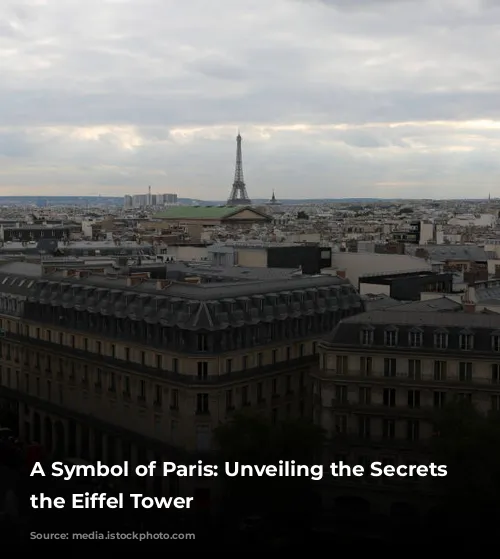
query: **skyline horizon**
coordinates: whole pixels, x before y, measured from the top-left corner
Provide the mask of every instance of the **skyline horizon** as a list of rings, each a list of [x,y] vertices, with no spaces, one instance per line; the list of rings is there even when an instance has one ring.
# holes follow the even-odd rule
[[[487,202],[500,201],[500,195],[499,197],[483,198],[404,198],[394,197],[390,198],[372,197],[351,197],[329,198],[285,198],[281,199],[276,197],[277,202],[288,201],[323,202],[327,203],[331,202],[352,201],[379,202],[416,202],[420,201],[427,202],[451,202],[455,201],[460,202],[475,202],[480,203]],[[20,198],[35,199],[68,198],[80,199],[89,198],[111,198],[123,201],[124,196],[144,195],[147,193],[136,192],[133,194],[124,194],[123,196],[103,194],[55,195],[41,195],[37,193],[32,194],[14,195],[6,195],[0,194],[0,199],[13,199]],[[227,202],[227,200],[206,199],[200,198],[194,198],[179,196],[178,200],[188,200],[209,203]],[[253,200],[251,205],[257,205],[253,202],[265,203],[270,201],[270,198],[257,198]],[[156,194],[153,190],[151,194]],[[172,206],[176,204],[169,204]]]

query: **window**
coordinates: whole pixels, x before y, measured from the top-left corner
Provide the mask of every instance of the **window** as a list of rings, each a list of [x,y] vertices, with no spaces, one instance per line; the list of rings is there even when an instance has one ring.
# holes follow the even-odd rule
[[[173,358],[172,361],[172,370],[174,373],[178,373],[179,371],[178,363],[178,359],[177,358]]]
[[[116,348],[115,344],[112,344],[111,347],[111,357],[114,358],[116,357]]]
[[[422,332],[418,330],[413,330],[409,332],[409,343],[410,347],[417,348],[421,347],[422,343]]]
[[[83,343],[83,349],[86,351],[88,351],[88,338],[84,338]]]
[[[101,354],[102,352],[102,345],[100,341],[96,341],[96,352],[97,354]]]
[[[61,331],[61,333],[59,333],[59,344],[62,345],[63,345],[64,341],[64,335]]]
[[[286,349],[286,359],[287,361],[291,359],[291,348],[288,346]]]
[[[447,372],[447,362],[445,361],[434,361],[434,381],[444,381],[446,380]]]
[[[444,407],[446,400],[446,392],[440,391],[435,391],[433,395],[433,397],[434,407],[440,409]]]
[[[360,387],[359,390],[359,404],[364,405],[370,405],[371,403],[371,392],[372,392],[370,387]]]
[[[144,366],[146,365],[146,355],[144,351],[141,351],[141,365]]]
[[[226,410],[230,410],[234,409],[233,398],[233,392],[230,388],[229,390],[226,390],[226,397],[225,395],[226,403]]]
[[[419,380],[421,377],[421,360],[414,359],[410,359],[409,361],[408,359],[408,377],[411,379],[415,380]]]
[[[448,334],[444,332],[437,332],[434,336],[434,345],[436,349],[447,349],[448,345]]]
[[[364,345],[371,345],[373,344],[374,334],[373,329],[362,329],[361,334],[361,344]]]
[[[242,357],[242,370],[247,370],[248,368],[248,355],[247,357],[246,355]]]
[[[457,400],[460,402],[465,402],[469,404],[473,403],[472,402],[472,394],[470,393],[458,393],[457,396]]]
[[[86,365],[83,366],[82,379],[82,384],[87,385],[88,383],[88,366]]]
[[[395,437],[395,421],[392,419],[384,419],[382,425],[382,435],[384,439],[394,439]]]
[[[474,335],[467,333],[461,333],[459,337],[459,345],[461,350],[472,350],[473,348]]]
[[[348,395],[347,386],[345,385],[337,385],[335,388],[335,401],[338,403],[348,403]]]
[[[500,384],[500,365],[498,364],[492,364],[491,367],[491,378],[492,384]]]
[[[263,365],[263,355],[262,353],[258,353],[257,356],[257,365],[258,367],[262,367]]]
[[[226,362],[226,372],[227,374],[231,374],[232,370],[232,359],[227,359]]]
[[[491,407],[492,411],[500,412],[500,395],[493,395],[491,398]]]
[[[260,381],[257,385],[257,401],[260,403],[264,401],[263,392],[263,383],[261,382]]]
[[[211,437],[210,426],[206,425],[196,425],[196,447],[198,451],[203,452],[208,452],[211,448]]]
[[[243,385],[241,394],[242,406],[247,406],[250,404],[249,395],[249,391],[248,386],[244,386]]]
[[[395,347],[397,344],[398,338],[397,334],[397,330],[393,329],[389,329],[391,330],[386,330],[384,334],[384,342],[386,346],[391,347]]]
[[[162,407],[163,397],[163,389],[161,385],[157,384],[155,386],[155,392],[154,405],[158,407]]]
[[[145,401],[146,397],[146,381],[142,380],[140,380],[139,383],[139,388],[138,399],[142,401]]]
[[[387,388],[383,390],[383,405],[387,407],[395,407],[396,403],[396,390],[394,389],[387,389]]]
[[[500,352],[500,334],[496,335],[492,335],[491,339],[492,345],[492,350],[496,352]]]
[[[129,397],[130,395],[130,377],[126,376],[124,376],[124,388],[123,392],[124,396]]]
[[[96,371],[96,378],[95,387],[99,389],[102,387],[102,372],[100,368],[97,368]]]
[[[204,414],[209,413],[209,401],[208,394],[204,393],[198,393],[196,399],[196,413],[200,414]]]
[[[420,434],[420,424],[418,420],[409,420],[407,423],[407,439],[411,441],[415,441],[419,440]]]
[[[179,394],[177,389],[172,389],[171,393],[170,402],[170,408],[173,410],[178,410],[179,408]]]
[[[340,356],[339,354],[336,358],[336,370],[337,374],[347,374],[348,372],[348,356]]]
[[[207,337],[205,334],[198,334],[197,337],[197,350],[203,352],[207,351],[208,350]]]
[[[156,368],[158,369],[162,369],[162,355],[158,354],[156,354],[155,359]]]
[[[278,420],[278,408],[273,408],[271,418],[272,424],[276,424]]]
[[[335,415],[335,421],[334,425],[335,431],[338,434],[346,434],[347,432],[347,416],[345,415]]]
[[[208,362],[204,361],[201,361],[197,363],[197,374],[198,380],[205,381],[207,380],[208,376]]]
[[[277,379],[272,379],[272,391],[271,389],[272,395],[273,397],[277,397],[279,395],[278,392],[278,386]]]
[[[109,381],[108,388],[110,392],[115,392],[116,390],[116,382],[115,373],[111,371],[110,373],[109,371],[108,379]]]
[[[278,350],[274,349],[272,351],[272,364],[276,364],[277,362],[277,351]]]
[[[472,367],[472,363],[470,362],[460,362],[459,365],[459,378],[460,382],[472,382],[472,373],[473,375]]]
[[[360,357],[360,371],[362,375],[366,376],[370,376],[372,373],[372,357]]]
[[[130,361],[130,350],[127,346],[125,349],[125,361]]]
[[[385,358],[384,361],[384,376],[387,377],[395,377],[396,375],[396,370],[397,362],[395,358]]]
[[[285,378],[286,386],[286,394],[288,395],[293,393],[292,384],[292,375],[288,374]]]
[[[305,349],[305,348],[304,344],[300,344],[299,349],[299,357],[304,357]]]
[[[418,390],[409,390],[408,393],[408,407],[413,409],[418,408],[416,409],[420,408],[420,391]]]
[[[361,416],[362,417],[358,417],[358,434],[360,438],[365,439],[370,439],[371,435],[371,421],[369,417],[365,417]]]
[[[306,388],[306,379],[304,371],[301,371],[299,375],[299,386],[300,392],[304,392]]]

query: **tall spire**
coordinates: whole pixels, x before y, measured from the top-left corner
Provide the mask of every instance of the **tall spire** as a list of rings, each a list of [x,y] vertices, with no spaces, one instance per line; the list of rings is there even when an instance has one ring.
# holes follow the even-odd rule
[[[242,205],[250,205],[251,201],[248,196],[244,180],[242,158],[242,139],[239,130],[236,140],[237,144],[235,172],[233,185],[231,191],[227,204],[231,206]]]

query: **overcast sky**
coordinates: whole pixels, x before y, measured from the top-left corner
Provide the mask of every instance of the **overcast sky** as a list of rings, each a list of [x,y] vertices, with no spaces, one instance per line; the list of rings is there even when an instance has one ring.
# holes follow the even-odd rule
[[[435,198],[500,196],[500,0],[1,0],[0,5],[0,194],[81,195],[141,193],[151,184],[153,192],[176,192],[181,196],[205,199],[227,199],[233,178],[237,128],[242,134],[245,178],[250,198],[270,197],[274,187],[277,198],[334,197],[384,197]]]

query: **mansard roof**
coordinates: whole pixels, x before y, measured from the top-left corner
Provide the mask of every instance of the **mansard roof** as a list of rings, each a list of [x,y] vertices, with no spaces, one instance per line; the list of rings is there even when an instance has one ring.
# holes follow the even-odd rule
[[[323,343],[324,347],[335,348],[355,348],[362,351],[379,349],[388,352],[411,349],[412,352],[439,351],[447,351],[462,352],[469,355],[473,353],[492,353],[491,336],[498,336],[500,329],[500,314],[464,313],[445,313],[437,311],[411,312],[394,311],[391,309],[361,313],[343,320],[337,325],[331,334]],[[388,348],[385,343],[384,333],[389,329],[394,327],[398,329],[397,347]],[[411,347],[408,333],[414,330],[418,327],[422,332],[422,348]],[[473,350],[461,350],[460,336],[465,334],[475,336]],[[370,346],[362,346],[359,341],[362,331],[367,328],[367,323],[373,333]],[[448,343],[445,349],[435,349],[435,334],[447,333],[448,337]]]
[[[19,292],[28,302],[128,319],[166,326],[178,326],[185,329],[215,329],[311,315],[340,310],[362,310],[362,302],[354,287],[345,279],[329,276],[299,276],[259,281],[220,282],[193,284],[185,282],[159,282],[148,280],[129,285],[131,278],[94,275],[86,277],[64,277],[62,272],[34,278],[29,278],[12,273],[6,274],[0,266],[0,294],[14,285]]]

